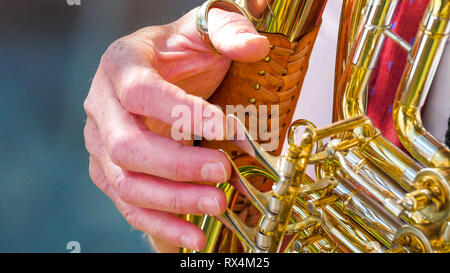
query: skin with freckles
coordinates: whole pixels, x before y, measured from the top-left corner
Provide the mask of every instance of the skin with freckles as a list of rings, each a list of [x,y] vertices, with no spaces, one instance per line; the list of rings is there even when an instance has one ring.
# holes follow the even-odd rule
[[[88,117],[84,132],[85,144],[90,156],[90,174],[93,181],[114,203],[131,226],[148,234],[157,249],[164,252],[176,252],[180,246],[200,251],[205,245],[205,235],[198,227],[179,218],[178,214],[203,214],[218,215],[226,209],[225,195],[213,185],[227,181],[230,175],[230,165],[225,155],[216,150],[192,146],[190,141],[175,141],[170,137],[171,125],[176,119],[171,116],[172,107],[183,104],[193,110],[195,101],[200,100],[204,111],[208,110],[221,119],[224,113],[206,101],[213,93],[223,79],[232,61],[253,62],[261,60],[269,50],[269,42],[265,37],[259,35],[249,21],[239,14],[212,8],[208,25],[211,41],[221,54],[219,55],[204,42],[195,27],[195,9],[169,25],[146,27],[111,44],[102,57],[84,105]],[[193,118],[191,128],[207,134],[201,127],[202,122]],[[216,134],[208,137],[217,139],[222,134]]]

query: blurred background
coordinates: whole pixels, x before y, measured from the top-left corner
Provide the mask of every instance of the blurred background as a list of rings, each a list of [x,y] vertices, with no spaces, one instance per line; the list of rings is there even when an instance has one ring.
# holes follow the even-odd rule
[[[88,155],[84,147],[83,132],[85,117],[83,102],[87,94],[101,55],[111,42],[144,26],[169,23],[204,1],[196,0],[81,0],[79,6],[67,4],[73,0],[1,0],[0,5],[0,223],[0,252],[71,252],[65,248],[69,241],[79,241],[82,252],[148,252],[152,250],[140,232],[131,228],[123,218],[109,199],[91,182],[88,172]]]

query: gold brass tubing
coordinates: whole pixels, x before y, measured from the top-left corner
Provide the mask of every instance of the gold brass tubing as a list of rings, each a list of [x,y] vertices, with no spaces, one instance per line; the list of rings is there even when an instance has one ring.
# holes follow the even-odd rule
[[[222,229],[222,225],[223,225],[220,221],[215,218],[210,216],[206,216],[200,227],[207,235],[207,240],[205,248],[200,252],[205,253],[213,253],[215,250],[217,246],[217,241],[220,235],[220,233]]]
[[[346,158],[339,152],[335,152],[334,156],[337,160],[343,172],[354,181],[368,193],[371,195],[388,209],[396,216],[400,216],[404,211],[402,207],[395,202],[395,200],[390,192],[380,191],[378,187],[376,187],[369,181],[365,179],[358,173],[354,172],[347,162]]]
[[[450,33],[449,13],[450,7],[450,0],[444,0],[438,1],[432,0],[429,5],[421,23],[419,31],[415,39],[415,43],[412,52],[412,59],[408,61],[397,91],[393,114],[395,127],[400,140],[406,149],[418,160],[429,167],[450,167],[450,149],[433,137],[423,126],[421,118],[421,109],[429,92],[432,81]]]
[[[385,245],[390,247],[397,229],[402,225],[402,222],[392,215],[399,216],[404,210],[394,202],[396,201],[392,199],[383,192],[381,192],[367,181],[352,171],[346,162],[345,157],[338,152],[335,152],[334,155],[344,173],[351,178],[349,180],[344,178],[337,172],[333,173],[332,176],[338,178],[340,182],[333,190],[334,195],[341,197],[336,201],[336,205],[348,216],[360,225],[379,241]],[[350,180],[354,179],[360,187],[357,188]],[[379,203],[373,200],[373,196],[381,202]],[[394,213],[389,213],[386,208],[391,209]],[[385,208],[381,206],[383,204]]]
[[[321,168],[318,179],[329,176],[338,178],[340,182],[332,191],[335,194],[340,197],[335,204],[342,212],[357,223],[367,231],[375,238],[385,246],[390,247],[394,238],[395,233],[402,224],[401,220],[399,220],[391,214],[377,202],[373,200],[373,195],[370,196],[363,191],[355,187],[354,182],[343,177],[336,168]],[[369,192],[373,194],[377,197],[383,199],[386,194],[371,186],[366,186],[371,181],[364,181],[361,186],[364,190],[369,189]],[[402,208],[397,208],[394,197],[391,203],[384,200],[385,206],[389,208],[394,207],[391,210],[400,214]],[[347,163],[344,162],[344,166],[348,168]],[[339,162],[345,160],[340,157]],[[389,198],[385,198],[390,202]],[[338,164],[337,162],[331,164]]]
[[[371,242],[379,242],[375,238],[365,230],[356,222],[352,219],[351,215],[346,216],[345,212],[335,205],[340,203],[337,200],[336,204],[324,206],[316,209],[326,214],[325,218],[326,222],[321,224],[327,232],[329,232],[334,240],[338,240],[333,243],[337,244],[340,250],[344,252],[368,252],[373,251],[368,248]],[[298,215],[303,215],[302,220],[305,214],[310,214],[301,208],[305,208],[307,203],[302,196],[297,196],[296,205],[294,211],[298,211]],[[316,183],[310,177],[305,175],[303,182],[304,184]],[[321,197],[317,194],[310,194],[309,197],[315,200]]]
[[[450,5],[448,0],[431,0],[429,4],[428,9],[431,13],[433,15],[437,17],[439,17],[449,19],[450,15]]]
[[[307,218],[310,217],[310,213],[306,209],[304,206],[305,203],[303,199],[297,197],[296,203],[293,208],[291,216],[291,222],[294,224],[290,224],[291,227],[297,223],[301,222]],[[327,249],[336,249],[337,247],[335,244],[335,242],[324,236],[321,241],[309,245],[305,245],[303,249],[307,248],[309,252],[314,253],[318,253]],[[292,230],[294,234],[289,244],[291,244],[299,237],[306,238],[311,235],[311,230],[307,229],[298,229],[294,231]],[[312,180],[309,176],[305,175],[304,181],[307,180],[310,184]],[[285,252],[289,250],[289,245],[285,247]]]
[[[305,176],[306,167],[313,148],[313,136],[315,133],[314,129],[307,127],[303,136],[301,145],[299,146],[293,144],[289,145],[288,160],[292,160],[295,162],[296,174],[292,179],[288,192],[283,197],[282,201],[283,203],[282,208],[278,215],[278,225],[275,230],[272,239],[271,245],[267,252],[279,252],[290,220],[290,216],[296,201],[296,197],[299,195],[301,182],[302,182]]]
[[[348,150],[353,147],[357,145],[358,145],[358,139],[356,138],[351,138],[339,142],[335,147],[337,151],[341,151]],[[321,152],[311,155],[310,159],[309,164],[314,164],[322,161],[327,159],[328,155],[327,155],[326,151],[321,151]]]
[[[333,205],[329,205],[317,209],[318,211],[326,214],[325,221],[322,220],[321,225],[327,234],[328,236],[322,235],[322,241],[317,243],[312,246],[307,246],[311,250],[323,248],[324,244],[328,246],[327,249],[333,246],[340,252],[352,252],[359,253],[372,251],[368,247],[371,242],[376,242],[378,241],[358,225],[358,224],[341,212],[339,208]],[[306,203],[303,198],[299,196],[296,201],[295,209],[303,208],[305,203]],[[319,198],[318,194],[311,194],[310,197],[315,198]]]
[[[197,225],[205,232],[207,240],[205,249],[199,252],[206,253],[212,253],[215,251],[218,238],[219,238],[223,225],[220,221],[213,217],[208,215],[201,216],[188,214],[183,216],[185,220]],[[232,201],[232,197],[236,191],[229,183],[224,183],[216,186],[224,192],[228,205],[229,207]],[[193,253],[198,252],[185,248],[181,248],[181,253]]]
[[[407,190],[411,187],[414,177],[421,166],[400,150],[390,143],[380,135],[369,142],[361,149],[366,156],[380,169],[384,170]],[[348,118],[361,115],[365,112],[365,100],[367,91],[366,87],[368,76],[368,71],[363,67],[359,67],[354,63],[349,63],[342,79],[339,91],[344,92],[344,98],[343,117]]]
[[[241,175],[245,177],[254,176],[263,176],[273,181],[277,181],[279,179],[270,172],[263,168],[256,166],[242,166],[238,168]]]
[[[337,187],[333,189],[333,193],[334,193],[341,197],[336,204],[342,211],[360,225],[380,242],[387,247],[391,247],[395,234],[403,223],[393,216],[385,209],[380,204],[376,202],[368,195],[363,191],[359,190],[353,183],[346,179],[340,179],[341,183]]]
[[[376,129],[372,127],[372,131],[354,130],[355,134],[365,143],[361,150],[376,166],[383,170],[396,181],[401,184],[404,189],[409,190],[416,174],[421,168],[419,164],[408,156],[402,151],[388,141],[378,132],[375,133]],[[364,92],[353,92],[360,81],[361,75],[350,75],[352,76],[343,77],[353,81],[348,83],[348,86],[353,86],[353,88],[346,90],[345,97],[346,102],[343,111],[344,118],[346,119],[358,117],[364,113]],[[345,73],[358,73],[362,74],[363,70],[357,70],[356,66],[352,64],[348,64]],[[372,124],[367,121],[366,129],[371,128]],[[337,128],[333,130],[337,133],[340,130]]]
[[[339,247],[336,243],[325,235],[320,233],[321,234],[310,235],[306,234],[306,235],[299,232],[292,236],[282,253],[330,253],[343,252],[337,247]]]
[[[307,33],[320,24],[323,11],[326,4],[327,0],[208,0],[202,4],[198,10],[196,21],[197,28],[205,39],[209,39],[208,34],[208,13],[211,8],[219,8],[244,15],[256,28],[260,32],[279,34],[286,36],[290,42],[297,41]]]
[[[394,181],[390,177],[386,175],[369,161],[356,149],[351,149],[345,156],[345,160],[348,165],[351,169],[357,176],[366,181],[368,185],[366,190],[373,196],[381,203],[386,203],[386,200],[390,200],[397,201],[403,200],[406,193],[404,189],[402,188]],[[400,212],[395,209],[397,206],[394,208],[386,208],[391,211],[394,211],[394,215],[398,215]]]
[[[287,136],[288,144],[295,144],[295,133],[298,127],[303,127],[308,126],[314,129],[317,129],[316,125],[310,121],[305,119],[298,119],[294,121],[293,121],[289,127],[288,129]]]
[[[348,60],[351,53],[350,51],[353,45],[362,17],[363,8],[367,5],[367,0],[344,0],[342,5],[339,29],[338,43],[337,46],[335,70],[335,77],[333,105],[333,122],[343,119],[342,112],[340,110],[342,101],[343,93],[338,87],[338,84],[348,63]]]
[[[306,217],[300,221],[297,222],[289,225],[288,228],[287,232],[289,231],[296,232],[294,231],[299,231],[307,229],[318,223],[320,223],[320,219],[318,217],[309,215],[311,216]]]
[[[396,34],[389,29],[385,29],[384,32],[385,35],[395,42],[400,46],[406,51],[410,54],[412,50],[412,46],[406,41]]]
[[[391,177],[396,181],[408,192],[411,188],[415,177],[417,173],[421,168],[419,164],[387,140],[381,135],[379,135],[367,143],[361,150],[366,157],[379,168],[386,172]]]
[[[409,190],[413,183],[415,176],[420,169],[420,165],[395,146],[385,139],[372,124],[369,118],[358,116],[335,123],[318,131],[318,135],[322,137],[329,137],[345,130],[349,130],[353,129],[361,142],[360,146],[360,150],[365,154],[368,159],[378,167],[383,170],[395,180],[400,183],[405,190]]]
[[[376,136],[377,130],[373,126],[369,118],[365,116],[355,116],[350,118],[336,122],[330,125],[324,127],[316,131],[315,140],[318,140],[337,135],[345,131],[350,131],[358,128],[362,128],[365,133],[365,137],[370,138]]]
[[[349,60],[342,77],[339,80],[338,92],[343,94],[342,100],[343,112],[337,116],[347,119],[355,116],[364,114],[366,111],[366,99],[368,82],[377,61],[386,36],[383,33],[384,29],[390,25],[398,0],[393,0],[377,1],[371,0],[368,4],[367,9],[361,21],[361,27],[352,49],[352,54],[349,58]],[[342,107],[336,107],[339,109]]]
[[[269,5],[261,14],[255,14],[259,19],[255,20],[256,29],[260,32],[275,33],[282,34],[288,37],[291,42],[299,39],[306,33],[315,27],[319,22],[324,8],[326,4],[327,0],[266,0]],[[260,2],[263,3],[264,1],[253,1],[257,4],[255,4],[246,0],[247,10],[259,10],[255,8],[250,5],[256,5]]]
[[[369,246],[374,242],[378,241],[368,233],[350,218],[343,215],[338,208],[332,205],[329,205],[321,209],[317,209],[323,211],[325,221],[322,224],[325,230],[336,240],[337,240],[347,248],[348,252],[361,253],[367,252],[371,252],[373,250]]]
[[[224,227],[222,223],[216,218],[211,217],[206,215],[204,220],[200,228],[206,233],[207,240],[206,247],[202,252],[207,253],[213,253],[217,248],[218,239]],[[246,178],[253,176],[262,176],[270,179],[275,182],[278,178],[268,171],[263,168],[256,166],[242,166],[238,168],[238,169],[242,176]],[[227,207],[230,207],[233,197],[236,193],[235,188],[228,183],[225,183],[218,186],[224,191],[228,203]],[[238,240],[237,236],[228,230],[224,234],[230,238],[228,239],[222,239],[221,242],[227,241],[231,244],[221,247],[231,250],[239,248],[237,247]]]
[[[446,202],[448,191],[446,185],[448,180],[450,169],[423,169],[416,175],[413,186],[410,191],[406,192],[389,177],[382,172],[355,149],[353,149],[344,157],[338,160],[345,163],[341,165],[341,170],[350,177],[352,181],[365,190],[387,210],[393,215],[410,224],[416,224],[433,223],[442,221],[445,217],[448,207],[441,206],[438,204],[449,204]],[[433,187],[438,194],[433,203],[437,207],[433,208],[430,202],[431,198],[431,190]],[[440,207],[440,213],[434,210]]]

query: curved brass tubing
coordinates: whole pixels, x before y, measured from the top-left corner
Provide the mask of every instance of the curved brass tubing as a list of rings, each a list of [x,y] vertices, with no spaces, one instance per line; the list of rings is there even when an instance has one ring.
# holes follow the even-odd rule
[[[339,29],[338,43],[336,53],[335,77],[334,82],[333,114],[333,122],[343,119],[342,115],[342,111],[340,111],[343,93],[339,92],[338,85],[348,61],[351,54],[351,50],[356,37],[362,17],[360,16],[367,4],[368,0],[344,0],[342,5]]]
[[[418,160],[429,167],[434,167],[443,168],[450,167],[450,149],[433,137],[423,126],[421,118],[421,110],[429,91],[433,77],[438,66],[440,58],[444,50],[446,42],[450,34],[450,0],[435,0],[430,2],[425,15],[421,23],[420,28],[415,40],[416,41],[412,50],[412,58],[409,59],[405,69],[399,86],[397,91],[393,114],[395,127],[400,140],[405,148]]]
[[[369,1],[368,7],[361,22],[362,26],[358,36],[355,41],[353,47],[352,54],[349,58],[346,68],[340,80],[337,92],[343,95],[341,105],[338,109],[340,117],[347,119],[366,114],[366,105],[368,82],[378,58],[383,44],[386,37],[383,33],[386,28],[391,25],[392,16],[399,1]],[[372,139],[368,139],[361,151],[378,167],[383,170],[402,186],[406,191],[410,190],[417,172],[422,168],[419,164],[387,140],[380,134],[376,134]],[[355,130],[355,134],[360,138],[367,138],[363,130]]]

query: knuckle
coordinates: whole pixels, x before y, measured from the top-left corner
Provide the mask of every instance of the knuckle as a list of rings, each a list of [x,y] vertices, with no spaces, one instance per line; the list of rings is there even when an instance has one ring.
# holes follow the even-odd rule
[[[124,158],[128,151],[129,151],[129,147],[131,139],[131,137],[125,133],[121,132],[116,132],[109,134],[106,138],[106,149],[110,158],[112,162],[119,165],[123,162],[124,162]]]
[[[128,47],[128,43],[124,38],[120,38],[109,45],[105,52],[103,54],[100,61],[101,65],[105,65],[108,66],[115,63],[118,58],[119,57],[125,53]]]
[[[98,139],[95,139],[95,137],[92,131],[94,130],[93,127],[92,121],[88,119],[86,123],[83,131],[85,148],[90,155],[96,155],[98,151],[100,145],[101,144],[97,143]]]
[[[154,226],[150,232],[151,235],[157,238],[164,238],[165,236],[165,234],[162,228],[160,227],[158,227]]]
[[[97,174],[96,167],[93,163],[92,159],[90,157],[89,170],[89,174],[91,179],[95,184],[95,182],[97,179]]]
[[[142,91],[145,87],[140,79],[136,76],[130,76],[132,75],[126,77],[126,79],[123,83],[119,94],[119,98],[123,106],[129,111],[135,113],[143,113],[145,104],[140,102],[142,102],[142,96],[143,92]]]
[[[148,113],[151,109],[151,105],[149,103],[150,100],[145,98],[149,96],[150,92],[155,92],[150,83],[153,81],[151,73],[148,69],[140,69],[131,73],[126,73],[122,79],[121,87],[119,93],[119,98],[122,104],[127,110],[136,114],[148,115]]]
[[[140,64],[144,61],[141,53],[139,55],[140,50],[130,38],[124,37],[111,44],[102,56],[100,65],[107,73],[114,73],[117,83],[117,94],[120,101],[124,108],[133,113],[138,114],[144,114],[148,107],[144,100],[145,96],[148,96],[150,85],[153,80],[153,75],[150,68],[140,65],[133,65],[135,62]],[[121,67],[125,63],[129,65]]]
[[[111,182],[112,185],[116,191],[119,195],[120,198],[119,190],[121,187],[123,191],[124,189],[124,185],[128,182],[126,182],[127,180],[125,175],[123,172],[119,172],[116,176],[114,176]]]
[[[172,163],[168,165],[168,172],[172,175],[173,179],[178,181],[183,180],[185,167],[182,161],[177,160],[173,160],[173,162]]]
[[[151,237],[160,239],[166,237],[165,234],[164,228],[161,225],[157,224],[152,224],[148,226],[147,225],[146,230],[142,230],[147,233],[152,236]]]
[[[84,101],[83,103],[83,107],[85,111],[88,116],[91,116],[93,111],[93,103],[90,95],[88,95]]]
[[[183,207],[181,197],[178,195],[174,195],[169,198],[169,204],[168,202],[169,209],[170,211],[175,213],[179,213],[183,214],[185,212]]]
[[[92,157],[90,159],[89,170],[89,174],[91,179],[95,186],[96,186],[101,190],[108,195],[110,191],[110,184],[108,183],[104,180],[105,178],[102,172],[102,171],[98,165],[94,164]]]
[[[89,152],[87,153],[92,154],[91,143],[89,140],[89,127],[86,125],[85,125],[83,133],[85,141],[84,140],[85,144],[85,149]]]
[[[124,217],[130,226],[139,230],[142,230],[142,220],[139,213],[137,209],[133,207],[129,207],[125,209],[124,210],[124,214],[123,212]]]
[[[119,197],[125,202],[127,202],[132,201],[132,190],[131,188],[133,184],[130,180],[131,178],[122,172],[115,178],[115,179],[113,183],[115,189]]]

